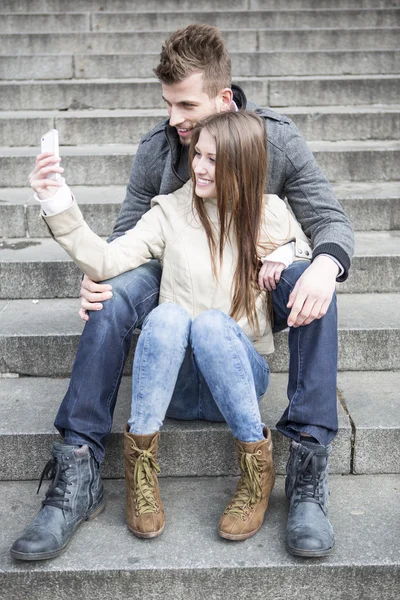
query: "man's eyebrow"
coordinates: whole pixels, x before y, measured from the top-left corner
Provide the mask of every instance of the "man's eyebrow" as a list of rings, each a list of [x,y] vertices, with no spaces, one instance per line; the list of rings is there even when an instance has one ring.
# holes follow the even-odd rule
[[[195,105],[197,106],[198,104],[199,103],[194,100],[183,100],[181,101],[176,104],[181,105],[185,105],[189,104],[191,105]],[[171,104],[163,95],[162,98],[167,104]]]

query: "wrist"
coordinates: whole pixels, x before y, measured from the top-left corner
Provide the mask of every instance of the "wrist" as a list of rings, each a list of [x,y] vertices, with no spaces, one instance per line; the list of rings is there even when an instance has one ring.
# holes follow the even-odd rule
[[[327,255],[319,255],[313,260],[312,264],[322,268],[326,271],[330,272],[336,279],[340,271],[338,264],[331,258]]]

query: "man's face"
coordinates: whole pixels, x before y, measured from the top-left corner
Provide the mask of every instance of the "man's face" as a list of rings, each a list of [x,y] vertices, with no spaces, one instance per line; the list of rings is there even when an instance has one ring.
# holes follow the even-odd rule
[[[207,93],[203,91],[203,73],[199,72],[190,75],[180,82],[172,84],[162,84],[163,98],[166,103],[170,119],[170,125],[176,128],[180,141],[184,145],[189,145],[194,127],[200,120],[224,109],[231,104],[231,98],[224,89],[216,98],[210,98]]]

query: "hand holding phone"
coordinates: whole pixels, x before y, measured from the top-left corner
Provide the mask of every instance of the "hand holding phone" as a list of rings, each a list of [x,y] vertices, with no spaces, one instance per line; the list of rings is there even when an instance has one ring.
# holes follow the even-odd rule
[[[60,167],[58,131],[54,129],[46,133],[41,138],[41,153],[37,156],[35,166],[33,170],[29,175],[29,179],[32,189],[38,194],[39,198],[44,200],[51,198],[64,183],[62,176],[64,170]]]
[[[41,154],[49,153],[59,158],[59,138],[57,129],[52,129],[42,136],[41,141]],[[46,179],[52,179],[56,181],[60,179],[60,175],[57,173],[49,173],[46,175]]]

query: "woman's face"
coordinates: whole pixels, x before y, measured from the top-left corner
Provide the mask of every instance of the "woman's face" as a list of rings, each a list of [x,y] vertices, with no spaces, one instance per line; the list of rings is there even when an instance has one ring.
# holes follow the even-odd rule
[[[215,141],[211,134],[206,130],[202,129],[197,143],[195,147],[195,154],[193,159],[192,166],[195,176],[195,192],[198,197],[206,199],[216,197],[215,174],[216,146]]]

